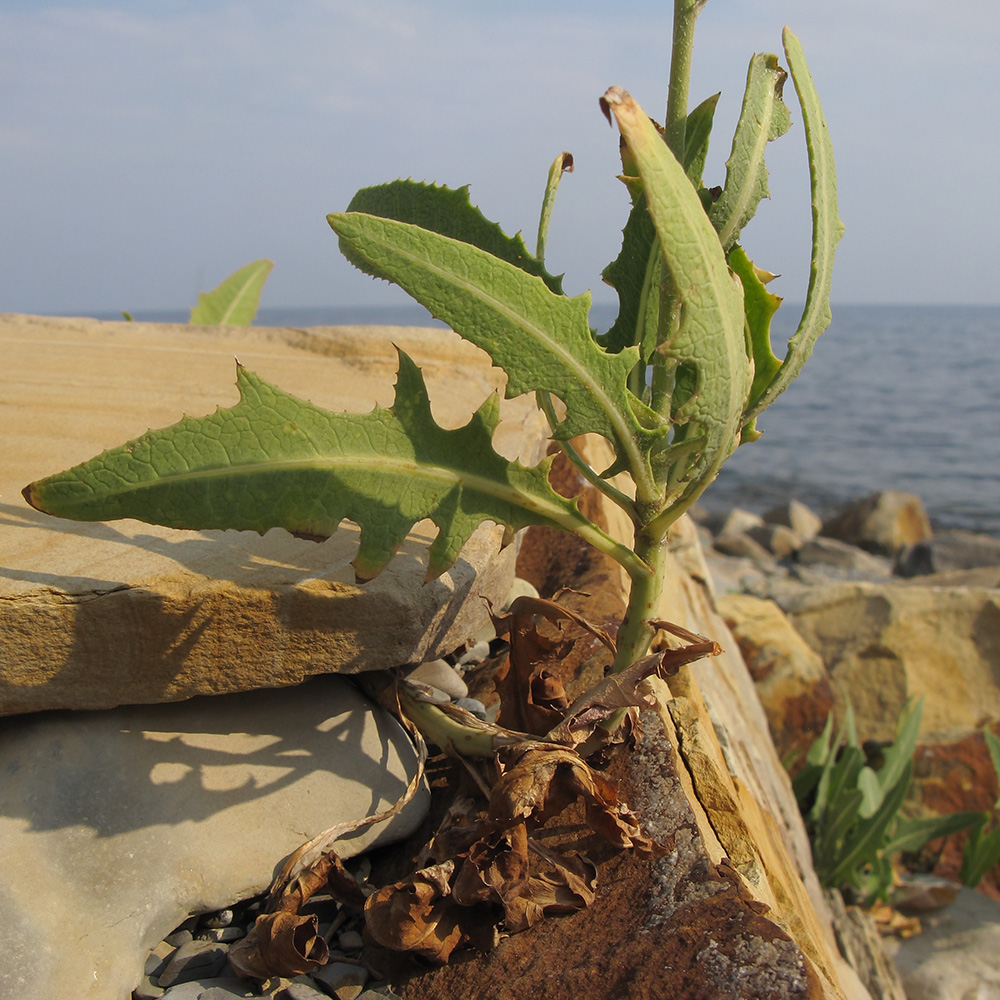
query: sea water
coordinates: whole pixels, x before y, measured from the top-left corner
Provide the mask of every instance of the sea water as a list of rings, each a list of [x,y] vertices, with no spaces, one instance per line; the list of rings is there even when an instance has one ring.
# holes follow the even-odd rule
[[[792,385],[760,418],[761,440],[739,449],[704,496],[705,507],[716,508],[737,504],[758,511],[794,496],[825,515],[846,502],[883,489],[905,490],[921,496],[936,527],[958,527],[1000,535],[1000,415],[996,404],[1000,379],[1000,307],[940,306],[845,306],[834,307],[833,325],[818,340],[812,358]],[[297,326],[352,324],[437,325],[421,307],[415,306],[260,310],[256,325]],[[771,325],[776,354],[781,357],[802,309],[785,302]],[[614,321],[615,305],[597,304],[591,312],[591,325],[602,331]],[[186,313],[136,313],[136,319],[185,322]]]

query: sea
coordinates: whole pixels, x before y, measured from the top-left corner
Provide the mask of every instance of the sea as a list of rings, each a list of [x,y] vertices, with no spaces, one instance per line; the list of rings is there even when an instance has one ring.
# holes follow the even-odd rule
[[[1000,306],[845,305],[834,308],[833,325],[822,335],[800,376],[757,421],[762,438],[739,449],[703,496],[703,506],[717,510],[737,505],[757,512],[794,497],[825,517],[849,502],[879,490],[902,490],[920,495],[936,529],[958,528],[1000,535]],[[326,326],[353,324],[438,325],[421,306],[260,309],[255,325]],[[780,358],[802,310],[786,301],[771,324],[775,352]],[[609,328],[617,311],[614,304],[597,303],[591,313],[591,326],[599,331]],[[186,312],[138,312],[135,320],[186,322]]]

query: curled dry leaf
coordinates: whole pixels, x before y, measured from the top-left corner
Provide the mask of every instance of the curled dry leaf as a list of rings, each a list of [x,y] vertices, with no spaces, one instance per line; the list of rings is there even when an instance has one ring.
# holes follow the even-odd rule
[[[327,962],[329,955],[327,943],[318,931],[318,920],[315,915],[303,916],[283,910],[259,916],[249,935],[229,948],[229,959],[235,971],[242,977],[262,980],[274,977],[292,977],[313,971]]]
[[[720,655],[721,647],[715,642],[672,623],[663,621],[653,621],[653,626],[688,640],[688,645],[668,648],[640,659],[618,673],[611,674],[575,701],[566,712],[562,721],[546,734],[546,740],[571,746],[579,745],[589,739],[599,725],[620,709],[653,705],[649,696],[639,693],[638,686],[647,677],[654,673],[670,677],[683,665],[710,655]]]
[[[495,786],[490,801],[489,817],[498,827],[506,828],[523,821],[533,827],[540,825],[578,799],[585,803],[586,821],[590,828],[617,846],[634,849],[647,856],[659,853],[659,847],[642,832],[638,819],[618,797],[613,783],[597,773],[573,751],[567,748],[537,743],[530,746],[513,759]],[[507,753],[508,761],[516,750]]]
[[[372,938],[385,947],[396,950],[413,952],[439,964],[447,962],[455,948],[469,938],[461,923],[472,918],[472,911],[462,907],[452,898],[449,880],[455,869],[453,860],[418,871],[403,881],[383,887],[370,896],[365,905],[366,927]]]
[[[614,656],[616,646],[610,635],[575,612],[552,601],[524,596],[514,600],[506,617],[492,616],[498,636],[508,635],[510,644],[510,652],[507,661],[496,674],[494,682],[501,704],[498,724],[535,735],[543,735],[561,719],[568,703],[564,686],[556,673],[548,667],[564,659],[574,644],[574,640],[550,638],[539,633],[536,627],[536,617],[541,616],[553,622],[569,621],[600,640]]]

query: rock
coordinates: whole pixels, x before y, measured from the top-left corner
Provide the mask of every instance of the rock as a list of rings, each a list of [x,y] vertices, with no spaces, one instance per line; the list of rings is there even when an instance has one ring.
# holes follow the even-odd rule
[[[797,500],[793,499],[769,509],[762,516],[765,523],[788,526],[804,541],[810,541],[818,535],[822,529],[822,519],[804,504]]]
[[[72,997],[82,1000],[122,1000],[139,981],[148,952],[191,913],[217,911],[265,890],[282,860],[304,841],[337,823],[388,807],[400,796],[411,776],[416,754],[397,722],[372,707],[346,679],[330,675],[291,689],[196,699],[180,704],[124,708],[83,714],[49,713],[8,720],[0,733],[0,868],[5,874],[0,906],[5,945],[0,951],[0,995],[32,1000]],[[422,819],[427,802],[424,792],[385,825],[341,842],[339,849],[348,857],[364,850],[375,840],[404,836]]]
[[[693,580],[705,586],[714,597],[714,585],[702,544],[702,531],[691,517],[685,514],[675,522],[670,531],[667,544],[677,562]],[[709,546],[711,537],[707,531],[703,533],[709,538]]]
[[[895,572],[900,576],[905,577],[954,572],[979,568],[1000,566],[1000,540],[988,535],[967,531],[951,530],[936,533],[932,538],[907,546],[900,551],[895,561]]]
[[[755,540],[745,533],[724,533],[715,537],[713,544],[716,551],[731,557],[747,558],[766,571],[774,566],[775,558],[760,542]]]
[[[784,525],[772,524],[765,524],[747,530],[747,535],[762,545],[773,555],[779,559],[785,559],[795,555],[801,548],[804,540],[792,529]]]
[[[738,507],[734,507],[721,517],[711,517],[705,524],[717,535],[734,535],[746,533],[752,528],[761,526],[764,522],[762,516]]]
[[[916,495],[899,491],[883,491],[847,506],[836,516],[824,524],[822,534],[880,554],[893,557],[903,546],[916,544],[932,537],[931,526],[922,502]]]
[[[841,952],[845,955],[874,1000],[908,1000],[898,973],[890,958],[885,953],[881,938],[870,911],[857,906],[846,906],[838,889],[826,890],[824,894],[833,915],[835,933]]]
[[[467,697],[468,693],[467,685],[452,666],[446,661],[441,658],[421,664],[406,675],[408,679],[432,686],[445,693],[451,698],[455,699]]]
[[[164,988],[205,978],[211,978],[219,976],[228,961],[228,948],[224,945],[212,942],[195,940],[179,948],[170,959],[162,973],[157,978],[159,985]]]
[[[333,962],[323,966],[311,973],[312,978],[323,985],[324,989],[338,1000],[355,1000],[361,994],[368,979],[368,974],[364,966],[339,962]]]
[[[468,648],[459,658],[457,662],[459,666],[466,667],[473,666],[481,662],[490,655],[490,644],[488,640],[481,639]]]
[[[486,720],[486,707],[481,701],[471,698],[461,698],[455,701],[455,706],[461,708],[482,720]]]
[[[922,933],[907,939],[888,938],[883,944],[898,969],[908,1000],[993,1000],[1000,995],[1000,903],[963,886],[954,903],[939,911],[921,916]]]
[[[525,596],[537,598],[539,595],[537,588],[530,582],[519,577],[515,577],[513,580],[506,598],[503,604],[502,610],[506,612],[514,601],[521,596]]]
[[[970,588],[927,588],[890,584],[848,583],[824,586],[787,598],[783,608],[797,631],[825,662],[841,712],[849,697],[861,738],[892,740],[895,723],[908,699],[924,697],[922,734],[952,737],[974,731],[985,717],[1000,718],[1000,689],[996,681],[996,666],[1000,659],[1000,591]]]
[[[853,577],[864,577],[874,579],[888,579],[891,575],[891,563],[886,559],[869,553],[854,545],[834,539],[821,536],[803,544],[796,554],[796,562],[798,567],[818,568],[823,573],[832,569]],[[818,582],[821,577],[812,582]]]
[[[80,523],[51,518],[28,507],[19,494],[27,483],[71,466],[154,427],[235,402],[233,355],[263,376],[319,405],[361,412],[392,403],[397,343],[423,368],[437,417],[452,427],[463,423],[504,378],[483,353],[444,329],[356,328],[297,330],[238,327],[213,328],[18,316],[0,317],[0,397],[5,400],[4,461],[0,465],[0,551],[0,715],[60,708],[106,708],[125,703],[155,703],[256,688],[288,686],[318,673],[360,671],[428,660],[452,652],[489,623],[484,596],[500,607],[511,586],[515,545],[500,551],[502,531],[489,523],[476,531],[451,571],[426,584],[427,546],[438,529],[419,523],[385,572],[363,588],[356,585],[351,564],[359,533],[348,523],[321,545],[275,530],[266,533],[177,531],[134,522]],[[502,422],[494,443],[504,454],[532,463],[543,454],[547,428],[528,397],[501,403]]]
[[[234,997],[248,998],[257,995],[246,981],[230,976],[211,978],[205,978],[182,983],[167,989],[163,994],[163,1000],[230,1000]]]
[[[302,976],[297,978],[275,994],[276,1000],[320,1000],[324,1000],[329,995],[317,986],[309,976]]]
[[[341,933],[338,937],[338,944],[341,949],[346,952],[362,950],[364,943],[361,935],[358,931],[352,930]]]
[[[717,607],[731,630],[752,677],[768,720],[769,727],[780,757],[784,759],[793,753],[803,754],[823,729],[829,712],[833,706],[833,694],[828,675],[821,657],[806,644],[776,604],[750,595],[726,595],[718,599]]]

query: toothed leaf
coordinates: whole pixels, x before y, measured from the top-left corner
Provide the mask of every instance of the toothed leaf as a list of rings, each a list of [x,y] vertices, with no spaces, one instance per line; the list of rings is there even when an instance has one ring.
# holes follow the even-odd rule
[[[294,397],[241,367],[236,371],[240,400],[235,406],[201,418],[185,418],[169,428],[155,430],[58,475],[33,483],[24,492],[29,504],[50,514],[84,521],[132,518],[177,528],[267,530],[276,526],[304,536],[330,536],[344,518],[361,526],[360,548],[353,565],[360,580],[378,575],[416,522],[430,517],[440,530],[431,546],[428,576],[433,578],[451,566],[476,526],[487,519],[515,530],[529,524],[550,524],[588,535],[597,530],[578,512],[574,503],[557,495],[547,483],[547,464],[529,469],[500,457],[491,444],[498,417],[498,397],[491,396],[464,427],[445,431],[434,422],[421,372],[402,351],[394,405],[364,414],[334,413]]]
[[[726,181],[721,195],[708,211],[724,249],[728,251],[738,238],[742,229],[755,213],[761,199],[769,196],[767,171],[764,158],[767,143],[787,132],[791,123],[789,113],[781,98],[783,84],[788,74],[778,65],[776,55],[756,54],[750,61],[743,104],[727,165]]]

